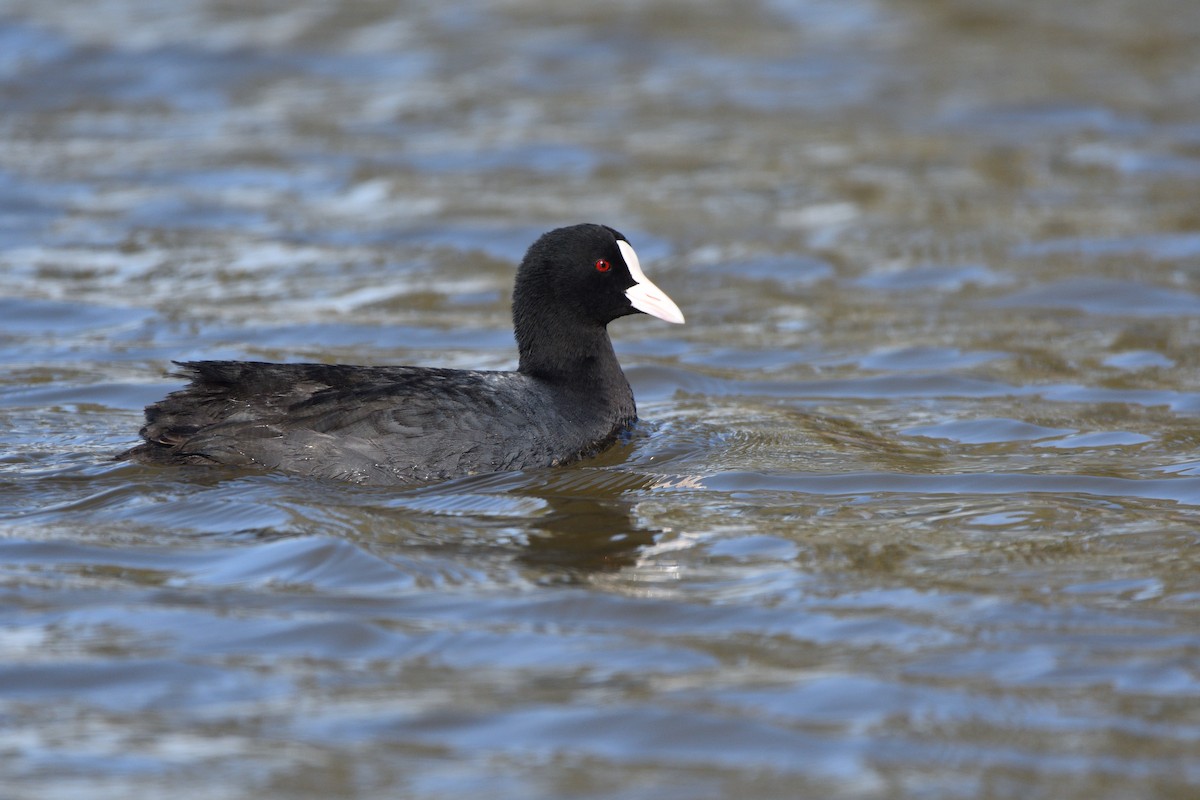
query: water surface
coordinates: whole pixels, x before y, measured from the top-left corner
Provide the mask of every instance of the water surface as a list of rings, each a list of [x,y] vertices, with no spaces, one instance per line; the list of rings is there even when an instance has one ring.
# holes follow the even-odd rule
[[[10,0],[0,11],[0,765],[5,797],[989,798],[1192,798],[1200,788],[1200,71],[1200,7],[1190,0],[1082,2],[629,2],[585,8],[544,2],[222,4]],[[508,299],[516,260],[542,230],[579,221],[604,221],[629,235],[651,277],[685,309],[688,326],[624,318],[611,327],[643,420],[630,440],[585,464],[394,490],[216,470],[164,471],[109,460],[135,440],[143,406],[176,387],[171,359],[228,358],[512,368]]]

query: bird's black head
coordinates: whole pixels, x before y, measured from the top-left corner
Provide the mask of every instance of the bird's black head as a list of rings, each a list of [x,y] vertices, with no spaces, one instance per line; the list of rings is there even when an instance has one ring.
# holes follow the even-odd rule
[[[685,318],[674,302],[645,276],[635,251],[626,238],[616,230],[600,224],[581,224],[552,230],[541,237],[529,248],[518,273],[514,297],[514,317],[537,306],[551,306],[562,311],[564,324],[570,319],[589,324],[602,326],[621,316],[639,312],[647,313],[669,322],[682,323]]]
[[[513,316],[523,369],[529,364],[573,360],[598,333],[608,342],[604,329],[608,322],[625,315],[643,312],[672,323],[684,323],[684,316],[674,302],[645,276],[635,252],[624,236],[614,229],[598,224],[582,224],[553,230],[540,237],[529,249],[518,271],[513,298]]]

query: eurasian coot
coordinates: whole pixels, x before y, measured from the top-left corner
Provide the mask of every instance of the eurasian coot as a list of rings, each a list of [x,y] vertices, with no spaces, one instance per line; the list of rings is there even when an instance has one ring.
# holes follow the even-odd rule
[[[116,457],[160,465],[219,464],[273,470],[366,483],[403,484],[474,474],[564,464],[602,451],[637,419],[633,394],[614,353],[605,325],[622,316],[642,311],[674,324],[685,320],[676,304],[644,276],[635,251],[622,234],[604,225],[582,224],[547,232],[530,247],[518,269],[513,298],[513,317],[520,362],[517,371],[474,371],[406,366],[384,367],[220,361],[178,362],[190,384],[145,409],[147,424],[139,431],[145,441]]]

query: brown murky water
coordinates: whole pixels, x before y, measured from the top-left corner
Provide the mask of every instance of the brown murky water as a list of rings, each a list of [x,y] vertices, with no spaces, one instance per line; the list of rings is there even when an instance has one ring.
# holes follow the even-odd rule
[[[625,2],[587,7],[536,0],[452,3],[7,0],[0,9],[0,761],[4,797],[976,798],[1195,798],[1200,786],[1200,9],[1193,0]],[[538,232],[573,221],[605,221],[629,234],[653,278],[685,308],[687,327],[629,318],[611,326],[645,420],[633,438],[594,461],[561,470],[487,476],[399,491],[225,472],[161,471],[106,460],[134,440],[142,407],[178,384],[165,376],[171,359],[239,358],[512,367],[507,301],[514,264]]]

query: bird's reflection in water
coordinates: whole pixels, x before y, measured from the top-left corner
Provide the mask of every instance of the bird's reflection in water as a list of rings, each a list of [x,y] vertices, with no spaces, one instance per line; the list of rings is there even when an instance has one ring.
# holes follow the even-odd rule
[[[410,547],[420,547],[420,540],[440,552],[447,547],[478,547],[482,542],[512,553],[514,534],[517,542],[514,560],[535,573],[529,576],[540,582],[574,581],[593,573],[612,572],[635,565],[644,549],[654,544],[662,529],[647,527],[634,511],[641,491],[656,486],[659,479],[632,472],[596,468],[489,474],[421,486],[398,493],[388,487],[357,487],[350,493],[342,486],[316,480],[306,484],[300,516],[306,519],[316,505],[324,509],[326,521],[335,520],[346,527],[347,536],[395,543],[398,526],[410,532],[399,536]],[[408,535],[428,528],[419,521],[432,515],[443,520],[461,519],[460,536],[437,536],[435,542]],[[296,478],[256,477],[255,480],[277,480],[295,486]]]
[[[565,570],[561,577],[567,579],[589,573],[613,571],[634,565],[641,549],[653,543],[657,530],[640,527],[634,514],[633,503],[616,498],[544,497],[550,508],[549,512],[531,522],[526,545],[518,558],[523,564],[540,569]]]

